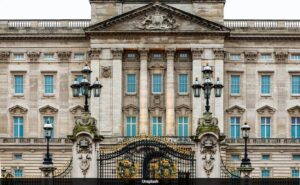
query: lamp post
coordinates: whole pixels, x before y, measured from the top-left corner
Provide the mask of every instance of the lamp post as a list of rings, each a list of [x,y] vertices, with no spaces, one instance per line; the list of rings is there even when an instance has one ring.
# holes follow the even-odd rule
[[[52,124],[48,123],[50,122],[48,120],[47,123],[44,124],[44,130],[46,135],[45,137],[47,141],[47,150],[46,155],[43,162],[43,165],[53,165],[52,158],[50,157],[49,148],[49,141],[51,137],[51,132],[53,128]]]
[[[91,91],[94,90],[94,97],[100,97],[101,90],[102,86],[98,80],[98,78],[96,78],[96,81],[91,86],[90,79],[90,75],[92,72],[88,65],[86,64],[82,70],[81,73],[82,73],[84,77],[82,81],[81,79],[81,82],[77,81],[77,79],[75,79],[75,80],[71,86],[74,98],[75,97],[79,97],[80,95],[80,91],[81,91],[83,96],[85,96],[85,100],[84,109],[85,112],[89,112],[88,98],[92,97],[91,96]]]
[[[6,169],[7,168],[3,167],[1,169],[1,174],[2,178],[5,178],[6,176]]]
[[[222,92],[222,88],[224,87],[220,82],[219,78],[217,78],[217,81],[214,85],[213,82],[212,83],[211,78],[213,71],[210,66],[206,65],[203,69],[202,71],[204,78],[204,84],[203,82],[202,86],[196,77],[195,83],[192,86],[192,87],[194,91],[194,97],[200,97],[201,92],[201,88],[204,92],[204,98],[206,99],[206,103],[205,110],[206,108],[206,113],[209,113],[210,109],[209,101],[211,94],[211,90],[214,89],[215,91],[215,97],[221,97]]]
[[[248,178],[250,177],[250,173],[252,172],[254,168],[252,168],[250,159],[248,158],[247,143],[249,136],[250,130],[250,126],[246,123],[241,127],[242,133],[242,135],[245,141],[244,158],[242,160],[240,167],[238,168],[240,172],[242,178],[243,177]]]

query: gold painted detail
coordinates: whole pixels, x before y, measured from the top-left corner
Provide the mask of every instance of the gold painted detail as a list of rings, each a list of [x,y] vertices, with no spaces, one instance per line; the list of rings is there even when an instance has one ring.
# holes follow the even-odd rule
[[[138,164],[131,158],[127,156],[123,159],[119,161],[118,160],[117,167],[117,174],[119,178],[137,178],[138,173]]]
[[[176,178],[176,165],[173,160],[166,158],[162,158],[158,163],[158,172],[159,178]]]

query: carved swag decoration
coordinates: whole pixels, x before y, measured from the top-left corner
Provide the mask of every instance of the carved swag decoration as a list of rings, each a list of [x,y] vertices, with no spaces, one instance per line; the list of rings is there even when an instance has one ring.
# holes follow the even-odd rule
[[[90,140],[84,137],[80,139],[79,140],[77,144],[77,152],[79,155],[78,160],[79,158],[80,162],[79,166],[82,172],[84,177],[86,177],[87,171],[89,170],[90,166],[90,162],[91,158],[90,154],[92,153],[92,145]]]
[[[171,30],[175,29],[180,25],[176,23],[176,20],[173,15],[169,14],[162,13],[159,9],[160,8],[157,8],[154,14],[146,14],[142,21],[137,23],[136,27],[139,29],[146,30]]]
[[[215,156],[217,149],[217,141],[213,136],[209,135],[204,137],[203,137],[201,141],[201,147],[200,152],[202,155],[202,160],[204,161],[203,165],[203,169],[204,169],[207,175],[207,177],[210,177],[210,175],[213,170],[214,166]]]

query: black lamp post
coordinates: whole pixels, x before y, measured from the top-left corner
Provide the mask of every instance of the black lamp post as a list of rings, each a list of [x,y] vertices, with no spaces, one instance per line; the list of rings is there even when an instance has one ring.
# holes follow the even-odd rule
[[[88,98],[92,97],[91,96],[91,91],[94,90],[94,97],[100,97],[101,90],[102,86],[98,80],[98,78],[96,78],[96,80],[93,85],[91,85],[90,80],[90,76],[91,72],[92,72],[87,64],[86,64],[81,72],[83,73],[84,79],[80,82],[75,79],[75,80],[71,86],[73,92],[73,96],[75,97],[79,97],[80,95],[80,91],[82,91],[82,95],[86,96],[85,97],[85,101],[84,110],[85,112],[89,112]]]
[[[209,112],[210,108],[209,101],[211,94],[211,90],[214,89],[215,91],[215,97],[221,97],[222,92],[222,88],[224,87],[220,82],[219,78],[217,78],[217,82],[214,84],[212,83],[211,78],[213,71],[210,66],[208,66],[208,65],[204,67],[202,71],[204,78],[204,83],[201,85],[197,77],[195,82],[192,86],[192,87],[194,91],[194,97],[200,97],[201,92],[201,88],[204,92],[204,96],[206,100],[206,107],[205,105],[206,112]]]
[[[51,137],[51,132],[53,128],[52,124],[48,123],[50,122],[48,120],[47,123],[44,124],[44,128],[46,136],[45,137],[47,141],[47,152],[43,162],[44,165],[53,165],[52,158],[50,157],[49,148],[49,141]]]

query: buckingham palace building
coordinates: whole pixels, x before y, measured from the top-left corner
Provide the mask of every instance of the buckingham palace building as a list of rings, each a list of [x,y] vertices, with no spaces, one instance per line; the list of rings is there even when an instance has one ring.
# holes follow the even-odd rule
[[[225,0],[90,0],[91,10],[91,19],[41,20],[0,20],[0,161],[2,177],[5,173],[15,177],[36,177],[41,173],[40,169],[46,152],[46,144],[44,126],[46,122],[52,125],[50,144],[50,152],[55,167],[54,176],[69,175],[74,168],[74,160],[81,159],[80,168],[85,177],[93,169],[100,178],[131,177],[157,177],[168,176],[177,177],[188,172],[190,177],[204,177],[195,163],[198,160],[204,160],[203,167],[206,176],[221,177],[239,176],[238,169],[244,156],[245,144],[241,129],[245,122],[250,126],[247,152],[253,168],[251,177],[288,178],[300,178],[300,20],[252,20],[224,19]],[[84,90],[80,88],[77,96],[73,96],[72,84],[86,80],[82,73],[82,67],[91,68],[90,79],[91,83],[100,82],[102,86],[100,96],[91,95],[88,99],[88,108],[97,129],[92,131],[99,136],[95,146],[97,156],[95,162],[92,154],[83,161],[82,156],[76,157],[73,151],[92,153],[88,146],[89,140],[82,140],[74,146],[74,138],[79,128],[75,127],[77,119],[86,112]],[[202,116],[207,116],[208,111],[218,127],[217,133],[222,137],[217,144],[207,138],[204,142],[200,141],[200,154],[191,136],[199,135],[203,130],[198,129]],[[200,85],[208,80],[203,72],[208,68],[212,70],[209,83],[223,84],[222,94],[219,98],[213,90],[209,93],[201,92],[199,97],[194,96],[194,86],[197,80]],[[97,163],[96,168],[92,167],[92,163]],[[216,146],[216,150],[209,150]]]

